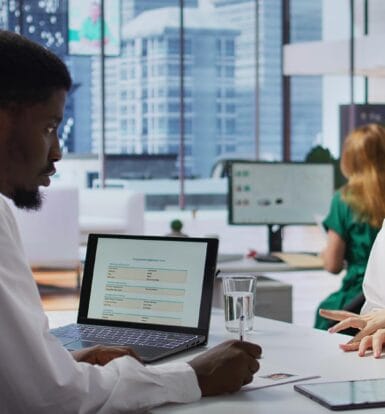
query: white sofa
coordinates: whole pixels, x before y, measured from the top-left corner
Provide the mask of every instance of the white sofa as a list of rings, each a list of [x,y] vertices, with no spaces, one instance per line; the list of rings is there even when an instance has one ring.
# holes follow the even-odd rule
[[[98,188],[96,189],[82,189],[79,194],[80,208],[79,218],[81,243],[86,245],[89,233],[99,233],[112,234],[116,233],[125,234],[144,234],[144,222],[145,200],[143,193],[132,192],[125,189],[113,189],[109,188],[103,189]]]
[[[78,189],[74,187],[67,187],[53,186],[43,190],[44,196],[42,207],[39,211],[28,211],[19,209],[14,206],[12,202],[9,203],[13,211],[18,224],[25,251],[32,268],[52,268],[75,269],[79,270],[80,263],[79,254],[79,222],[78,220],[79,212]]]

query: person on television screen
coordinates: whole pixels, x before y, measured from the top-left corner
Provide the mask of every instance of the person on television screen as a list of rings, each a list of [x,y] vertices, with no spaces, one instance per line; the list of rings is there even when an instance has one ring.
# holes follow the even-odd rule
[[[48,50],[14,33],[0,30],[0,194],[0,331],[0,396],[2,413],[97,413],[138,412],[168,402],[193,402],[206,395],[213,395],[237,391],[245,384],[250,383],[259,366],[257,359],[261,354],[261,347],[251,342],[227,341],[199,355],[188,362],[178,362],[146,367],[129,347],[114,347],[98,346],[72,353],[66,350],[56,338],[50,334],[47,318],[43,311],[37,287],[25,256],[16,223],[9,206],[3,196],[10,198],[18,208],[38,209],[43,201],[38,187],[49,185],[51,176],[55,173],[55,163],[61,159],[58,130],[63,115],[66,96],[71,87],[71,78],[65,64]]]
[[[79,32],[79,39],[82,44],[88,48],[93,49],[98,52],[100,52],[101,44],[101,29],[102,19],[101,6],[98,1],[92,1],[90,4],[89,14],[83,22]],[[111,33],[109,27],[104,20],[104,44],[107,45],[112,42],[112,38]]]
[[[334,195],[329,213],[323,223],[328,235],[327,246],[321,255],[324,261],[324,268],[331,273],[339,274],[346,266],[346,272],[339,290],[333,293],[320,303],[314,327],[327,330],[331,325],[330,320],[326,319],[319,313],[319,309],[339,310],[344,309],[359,312],[364,302],[362,286],[365,271],[370,251],[385,216],[385,128],[377,124],[368,124],[358,128],[348,135],[344,143],[341,160],[341,171],[347,179],[347,183]]]

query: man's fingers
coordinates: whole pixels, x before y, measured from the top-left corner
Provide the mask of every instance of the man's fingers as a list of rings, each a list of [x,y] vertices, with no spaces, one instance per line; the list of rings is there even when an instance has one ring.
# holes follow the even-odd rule
[[[237,347],[243,350],[248,353],[251,357],[256,358],[260,358],[262,353],[262,349],[259,345],[249,342],[244,341],[244,342],[239,341],[235,341],[234,344]]]
[[[103,353],[106,360],[106,361],[114,359],[119,357],[126,356],[130,356],[136,359],[140,362],[143,363],[143,362],[140,356],[131,348],[127,346],[115,346],[113,347],[106,347],[103,349]]]
[[[357,316],[358,315],[351,312],[339,310],[334,310],[320,309],[319,312],[320,316],[321,316],[328,319],[339,321],[341,321],[349,317]]]
[[[218,345],[192,359],[189,363],[196,373],[199,385],[203,396],[216,395],[226,392],[234,392],[240,389],[242,385],[251,382],[254,374],[259,368],[259,364],[256,358],[260,357],[262,351],[260,346],[253,343],[234,340],[229,340]]]
[[[141,356],[140,358],[139,354],[136,353],[133,349],[129,348],[127,351],[127,353],[135,358],[140,361],[142,361]]]
[[[143,363],[143,361],[142,359],[132,348],[128,347],[122,347],[122,355],[128,355],[133,357],[139,361],[139,362]]]
[[[249,371],[253,374],[257,372],[259,369],[259,364],[257,360],[253,358],[251,358],[248,367]]]
[[[251,383],[253,379],[253,374],[248,374],[250,375],[246,376],[243,382],[243,386],[244,385]]]

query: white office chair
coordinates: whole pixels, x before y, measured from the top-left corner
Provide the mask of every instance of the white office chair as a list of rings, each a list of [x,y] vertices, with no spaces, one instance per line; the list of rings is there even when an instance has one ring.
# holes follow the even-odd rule
[[[79,285],[80,271],[79,246],[79,210],[78,189],[74,187],[64,187],[54,186],[43,190],[45,196],[43,201],[42,208],[38,211],[28,211],[19,209],[14,206],[12,202],[9,203],[14,213],[17,222],[24,247],[25,252],[30,264],[31,268],[52,269],[75,269],[77,272]]]

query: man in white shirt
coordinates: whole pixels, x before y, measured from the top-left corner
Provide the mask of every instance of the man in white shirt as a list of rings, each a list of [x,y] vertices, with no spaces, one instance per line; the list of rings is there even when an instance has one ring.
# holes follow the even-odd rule
[[[249,383],[259,366],[256,358],[260,357],[261,349],[258,345],[246,342],[228,341],[204,353],[187,363],[166,364],[159,366],[144,366],[128,347],[95,347],[71,354],[50,334],[47,319],[42,309],[39,295],[23,251],[15,220],[5,200],[0,195],[0,385],[1,413],[94,413],[139,412],[167,402],[193,402],[204,396],[237,391],[243,385]],[[9,198],[20,208],[37,209],[42,204],[38,187],[50,185],[50,176],[55,173],[54,163],[61,159],[57,129],[62,119],[66,96],[72,84],[67,68],[57,57],[37,44],[10,32],[0,30],[0,193]]]

